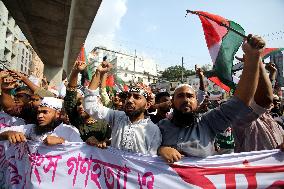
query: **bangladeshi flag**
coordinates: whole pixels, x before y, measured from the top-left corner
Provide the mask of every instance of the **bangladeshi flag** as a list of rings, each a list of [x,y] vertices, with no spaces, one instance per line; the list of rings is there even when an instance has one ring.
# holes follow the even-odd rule
[[[213,70],[206,76],[211,80],[225,90],[230,92],[230,89],[234,89],[236,85],[233,81],[232,73],[232,69],[234,57],[239,48],[243,41],[243,37],[221,25],[225,25],[245,35],[244,29],[238,24],[232,21],[226,19],[220,16],[201,11],[195,11],[199,17],[201,21],[203,27],[205,38],[213,64]]]
[[[284,48],[265,48],[262,54],[263,59],[265,59],[270,56],[284,50]]]

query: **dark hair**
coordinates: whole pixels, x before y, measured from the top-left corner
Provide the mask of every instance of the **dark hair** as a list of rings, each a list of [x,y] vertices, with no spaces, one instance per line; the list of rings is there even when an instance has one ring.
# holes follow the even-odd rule
[[[118,94],[119,98],[124,99],[126,99],[128,94],[128,92],[121,92]]]
[[[26,86],[19,86],[21,87],[17,87],[15,90],[15,93],[17,93],[21,91],[27,91],[31,92],[30,88],[29,88]]]
[[[170,94],[167,92],[159,92],[161,93],[157,93],[155,97],[155,102],[159,102],[162,97],[167,96],[165,97],[170,97]]]

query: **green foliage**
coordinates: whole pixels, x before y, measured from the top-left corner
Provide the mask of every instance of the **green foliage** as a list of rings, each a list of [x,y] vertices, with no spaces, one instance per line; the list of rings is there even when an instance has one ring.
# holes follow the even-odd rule
[[[183,66],[175,65],[177,66],[173,66],[169,67],[162,72],[162,78],[163,78],[169,81],[181,81],[182,76],[182,72],[183,70],[184,75],[183,75],[185,79],[188,76],[196,74],[194,73],[196,72],[192,70],[188,70],[184,68],[181,67]]]

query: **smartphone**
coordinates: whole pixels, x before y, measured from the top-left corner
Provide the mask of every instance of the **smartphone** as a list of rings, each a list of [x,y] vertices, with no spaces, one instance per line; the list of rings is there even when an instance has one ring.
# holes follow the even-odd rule
[[[103,61],[106,61],[107,60],[107,56],[104,56],[103,59]]]

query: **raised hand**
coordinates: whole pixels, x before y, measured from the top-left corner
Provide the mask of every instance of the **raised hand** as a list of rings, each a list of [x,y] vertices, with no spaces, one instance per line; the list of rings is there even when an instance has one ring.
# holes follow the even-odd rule
[[[267,64],[266,64],[265,68],[271,73],[273,73],[277,72],[277,69],[275,64],[271,62]]]
[[[203,70],[196,65],[195,66],[196,75],[200,77],[204,77],[204,73]]]
[[[27,78],[26,77],[24,74],[23,74],[14,70],[9,70],[10,75],[17,80],[21,80],[21,81]]]
[[[7,71],[3,71],[5,70],[1,71],[0,72],[0,78],[4,78],[9,76],[9,72]]]
[[[248,61],[248,63],[250,62],[254,62],[256,61],[253,61],[257,59],[257,63],[258,62],[260,58],[262,53],[265,46],[265,42],[264,41],[261,37],[257,36],[253,36],[250,34],[249,33],[248,39],[243,43],[242,48],[245,54],[244,55],[244,60],[254,60],[252,61]]]
[[[18,87],[17,79],[13,78],[15,77],[9,76],[4,78],[3,77],[3,81],[1,85],[1,88],[4,89],[8,90],[13,89],[17,87]]]
[[[113,65],[105,61],[104,61],[97,67],[97,71],[98,71],[103,74],[109,72],[111,70],[112,66]]]
[[[76,72],[80,72],[84,70],[87,66],[87,64],[85,62],[81,61],[76,61],[74,65],[73,70],[78,71]]]

